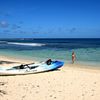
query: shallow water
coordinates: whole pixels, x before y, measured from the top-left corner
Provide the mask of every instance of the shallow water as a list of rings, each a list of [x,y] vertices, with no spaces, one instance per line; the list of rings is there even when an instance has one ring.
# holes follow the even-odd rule
[[[43,61],[49,58],[59,60],[65,61],[63,62],[67,63],[71,63],[71,55],[72,51],[74,51],[76,55],[76,61],[75,63],[79,64],[83,64],[96,66],[100,66],[100,39],[2,39],[4,40],[0,40],[0,55],[1,55],[18,58],[25,59]],[[2,42],[3,41],[5,42]]]

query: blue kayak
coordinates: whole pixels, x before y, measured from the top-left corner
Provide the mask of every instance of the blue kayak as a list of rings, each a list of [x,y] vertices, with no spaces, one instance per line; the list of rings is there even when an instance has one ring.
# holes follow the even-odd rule
[[[16,66],[9,68],[0,68],[0,75],[18,75],[29,74],[43,72],[48,71],[55,70],[63,66],[64,64],[64,62],[60,61],[51,61],[47,60],[49,61],[38,63],[34,63],[22,65]]]

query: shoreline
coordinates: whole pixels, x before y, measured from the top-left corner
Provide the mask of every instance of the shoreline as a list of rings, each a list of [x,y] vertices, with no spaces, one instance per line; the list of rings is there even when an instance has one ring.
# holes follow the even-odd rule
[[[18,58],[15,57],[3,56],[1,54],[0,59],[0,66],[8,67],[7,66],[9,67],[11,64],[11,66],[14,65],[26,64],[31,63],[36,63],[41,61],[32,60],[28,59],[30,60]],[[80,64],[76,63],[72,64],[73,63],[65,63],[64,66],[69,67],[76,68],[77,67],[78,68],[87,69],[100,70],[99,66],[91,65],[90,65],[85,64],[87,65],[83,64],[78,63]],[[94,66],[95,66],[95,67],[94,68]]]

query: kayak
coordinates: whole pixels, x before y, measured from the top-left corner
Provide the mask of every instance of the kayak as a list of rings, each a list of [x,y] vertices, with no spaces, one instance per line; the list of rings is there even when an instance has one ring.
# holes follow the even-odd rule
[[[19,75],[30,74],[42,72],[50,71],[55,70],[63,66],[64,64],[64,62],[60,61],[49,61],[51,62],[46,61],[48,62],[34,63],[28,64],[16,66],[8,68],[2,68],[1,66],[0,71],[0,75]]]

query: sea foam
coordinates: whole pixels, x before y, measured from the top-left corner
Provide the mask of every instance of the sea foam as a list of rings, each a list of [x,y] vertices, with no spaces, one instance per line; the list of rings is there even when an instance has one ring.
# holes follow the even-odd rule
[[[38,43],[24,43],[12,42],[8,42],[7,44],[8,44],[20,45],[33,46],[44,46],[46,44]]]

